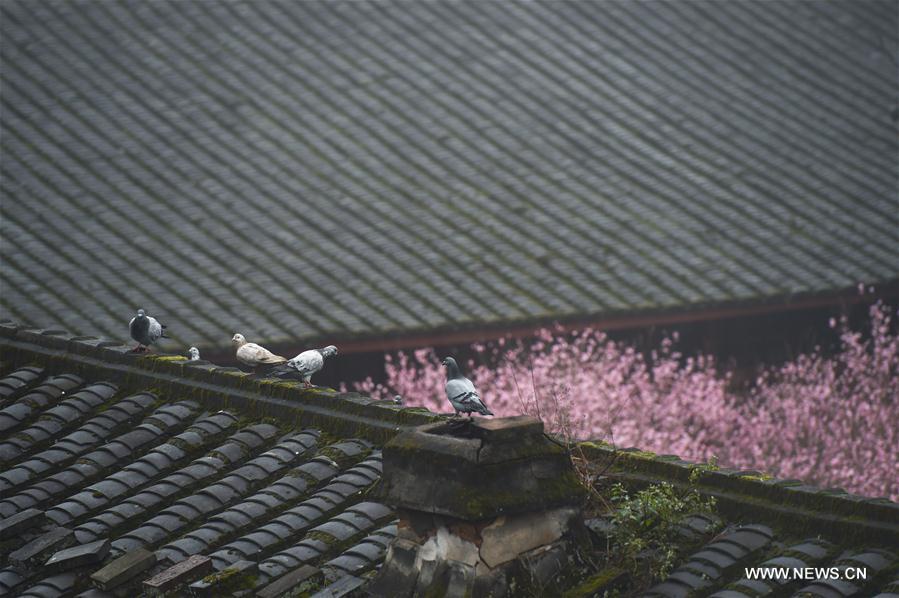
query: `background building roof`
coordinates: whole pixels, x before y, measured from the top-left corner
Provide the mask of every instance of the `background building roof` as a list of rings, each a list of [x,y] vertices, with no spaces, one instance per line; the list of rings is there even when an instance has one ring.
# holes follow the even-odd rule
[[[7,1],[2,3],[2,255],[0,317],[121,337],[138,306],[166,321],[178,343],[225,346],[235,330],[273,344],[321,337],[348,338],[689,309],[818,294],[899,277],[899,201],[897,183],[896,3],[891,1],[774,3],[637,3],[163,2],[81,3]]]

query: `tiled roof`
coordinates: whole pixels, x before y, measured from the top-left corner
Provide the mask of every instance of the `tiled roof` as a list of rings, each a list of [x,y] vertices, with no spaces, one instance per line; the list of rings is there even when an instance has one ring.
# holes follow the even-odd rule
[[[718,535],[691,555],[663,581],[641,595],[647,598],[672,598],[680,596],[701,595],[717,598],[752,598],[771,595],[826,596],[873,596],[882,588],[882,598],[888,598],[894,580],[883,580],[881,573],[899,563],[896,552],[881,549],[859,550],[840,550],[833,544],[815,537],[799,541],[787,541],[775,535],[770,528],[760,525],[735,526]],[[851,582],[831,580],[820,580],[815,582],[762,580],[745,578],[744,567],[825,568],[867,567],[868,579]]]
[[[44,335],[7,326],[2,344],[4,369],[0,373],[0,565],[0,595],[34,596],[111,595],[92,585],[90,577],[120,557],[155,552],[157,565],[138,572],[137,584],[195,555],[210,555],[212,571],[223,571],[249,558],[261,568],[254,576],[260,589],[302,564],[322,566],[320,587],[347,583],[347,574],[362,574],[376,567],[396,530],[393,509],[363,496],[381,477],[380,441],[406,423],[427,422],[434,416],[353,395],[304,390],[295,383],[268,380],[292,398],[274,418],[227,393],[255,388],[256,401],[278,402],[243,373],[202,362],[188,365],[165,357],[140,358],[93,340],[74,340],[59,334]],[[338,413],[360,435],[341,437],[333,426],[304,425],[298,396]],[[190,398],[164,383],[164,371],[180,371],[179,380],[186,381],[184,366],[194,370],[194,384],[211,389],[218,402],[200,395]],[[135,374],[144,369],[158,384],[146,385]],[[384,432],[366,424],[374,419],[384,420]]]
[[[886,499],[851,495],[838,488],[825,489],[807,486],[798,481],[770,478],[755,472],[721,469],[703,471],[697,486],[705,493],[718,498],[718,516],[687,517],[681,528],[681,553],[676,560],[677,566],[662,580],[636,595],[657,598],[708,596],[716,598],[755,598],[763,596],[790,596],[820,598],[858,596],[894,597],[899,589],[899,504]],[[694,471],[694,465],[670,455],[656,455],[628,448],[615,464],[619,480],[639,485],[664,480],[680,488]],[[816,568],[829,571],[817,579],[748,579],[747,567],[795,569]],[[867,578],[852,579],[850,574],[838,580],[825,578],[849,567],[863,567]],[[608,462],[608,449],[587,443],[583,445],[588,455],[602,463]],[[601,519],[587,521],[588,526],[602,534],[608,524]]]
[[[255,377],[231,368],[164,355],[138,356],[111,342],[5,325],[0,326],[0,419],[7,426],[0,437],[0,596],[109,598],[144,591],[162,592],[190,583],[192,595],[227,595],[249,589],[266,598],[304,588],[321,597],[358,596],[376,573],[397,530],[395,512],[372,491],[382,475],[381,446],[402,428],[434,420],[436,415],[327,389],[307,390],[295,382]],[[897,503],[804,486],[795,481],[758,479],[757,472],[705,471],[698,483],[703,492],[718,497],[721,520],[699,515],[685,520],[679,567],[649,590],[651,596],[713,595],[719,598],[741,598],[808,590],[819,596],[888,596],[899,587]],[[784,584],[743,579],[743,566],[766,564],[819,567],[868,566],[870,579],[853,583],[824,581]],[[665,480],[682,485],[692,468],[675,458],[629,450],[619,455],[612,471],[625,483]],[[583,449],[602,463],[609,449],[588,442]],[[590,520],[591,529],[601,529],[602,520]]]
[[[2,32],[2,255],[0,317],[119,337],[137,306],[161,317],[181,345],[224,346],[234,330],[275,344],[319,337],[348,338],[572,318],[601,318],[829,293],[864,282],[896,280],[899,245],[895,63],[897,5],[894,1],[731,2],[419,3],[397,2],[35,2],[8,0],[0,5]]]

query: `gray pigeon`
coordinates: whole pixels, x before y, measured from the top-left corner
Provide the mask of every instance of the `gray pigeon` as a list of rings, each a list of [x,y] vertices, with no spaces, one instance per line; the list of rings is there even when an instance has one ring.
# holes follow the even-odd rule
[[[287,366],[296,369],[299,373],[307,387],[311,386],[311,376],[322,369],[326,358],[338,354],[336,346],[330,345],[320,349],[313,349],[302,352],[287,362]]]
[[[447,369],[446,395],[452,405],[457,417],[461,413],[467,413],[470,418],[473,411],[483,415],[494,415],[486,406],[471,381],[462,375],[456,361],[451,357],[447,357],[441,362]]]
[[[132,350],[135,352],[146,351],[150,345],[154,343],[161,338],[167,338],[164,331],[167,327],[151,316],[147,316],[143,309],[139,309],[136,316],[129,322],[130,335],[139,344]]]

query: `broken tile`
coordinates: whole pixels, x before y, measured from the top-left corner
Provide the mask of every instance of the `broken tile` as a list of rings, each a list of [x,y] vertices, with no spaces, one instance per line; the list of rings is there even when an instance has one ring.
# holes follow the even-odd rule
[[[142,587],[151,596],[161,596],[210,573],[212,569],[212,561],[208,556],[194,555],[187,559],[163,571],[151,578],[143,582]]]
[[[32,508],[28,508],[12,515],[0,521],[0,540],[4,540],[12,538],[18,535],[22,532],[41,525],[47,520],[43,511]]]
[[[303,566],[280,577],[257,592],[258,598],[276,598],[291,590],[302,592],[305,586],[311,589],[318,586],[321,580],[321,573],[319,569],[308,565]]]
[[[74,535],[72,530],[64,527],[56,527],[32,540],[22,547],[9,555],[10,564],[26,566],[45,563],[51,555],[68,546],[74,542]]]
[[[103,590],[111,590],[129,581],[153,566],[156,562],[156,557],[154,553],[142,548],[138,548],[119,557],[91,575],[91,579],[96,586]]]
[[[103,539],[91,543],[80,545],[62,550],[54,554],[45,564],[46,567],[55,570],[66,570],[102,562],[110,550],[110,541],[107,539]]]

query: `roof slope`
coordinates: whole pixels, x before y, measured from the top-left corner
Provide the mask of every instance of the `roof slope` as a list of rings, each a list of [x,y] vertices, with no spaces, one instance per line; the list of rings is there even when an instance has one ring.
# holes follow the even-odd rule
[[[2,20],[2,291],[0,317],[119,336],[137,306],[161,317],[178,342],[222,346],[236,329],[269,343],[323,336],[349,337],[573,317],[596,317],[824,292],[899,277],[896,98],[897,3],[881,2],[578,3],[222,2],[2,2]]]
[[[380,440],[396,433],[399,415],[411,422],[427,421],[435,416],[354,395],[338,395],[328,389],[305,390],[279,381],[281,391],[291,394],[276,413],[267,410],[279,401],[244,373],[200,361],[188,363],[178,356],[139,358],[102,341],[55,334],[44,335],[4,326],[0,334],[0,595],[35,596],[71,596],[84,590],[90,596],[114,596],[90,586],[134,594],[151,589],[140,585],[176,563],[187,567],[181,585],[252,560],[254,585],[261,587],[302,565],[315,565],[315,583],[321,587],[352,582],[378,565],[397,530],[392,509],[365,496],[382,475]],[[342,419],[357,435],[343,435],[332,425]],[[231,595],[219,585],[203,595]],[[309,426],[303,421],[317,412],[324,418]],[[127,555],[113,570],[104,567]],[[252,401],[240,401],[241,388]],[[283,560],[301,554],[293,565]],[[198,389],[215,389],[204,396]]]

